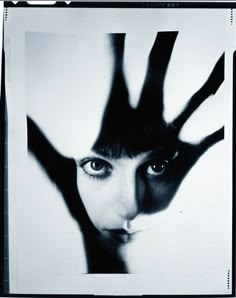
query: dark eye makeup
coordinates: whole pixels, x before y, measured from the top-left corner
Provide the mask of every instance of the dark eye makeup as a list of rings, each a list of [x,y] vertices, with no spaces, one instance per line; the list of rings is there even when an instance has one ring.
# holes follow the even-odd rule
[[[145,175],[148,177],[154,177],[161,176],[166,170],[168,163],[168,161],[166,160],[152,160],[147,163],[146,164],[144,168],[145,172]]]
[[[176,150],[171,156],[167,157],[161,156],[161,154],[156,155],[156,156],[160,156],[157,158],[155,157],[155,152],[151,155],[149,160],[142,166],[143,172],[148,178],[154,178],[160,176],[162,176],[166,171],[170,163],[177,158],[179,154],[178,150]]]
[[[112,165],[108,162],[102,159],[98,158],[85,158],[87,159],[83,159],[79,164],[79,165],[83,170],[85,174],[92,178],[96,178],[101,179],[108,177],[111,173],[113,168],[112,169]]]
[[[114,168],[111,163],[101,158],[97,157],[87,157],[77,162],[77,165],[82,169],[84,174],[91,178],[100,179],[105,179],[109,177],[112,173]],[[158,154],[158,159],[157,156],[154,152],[148,157],[146,161],[137,166],[137,170],[140,169],[144,176],[151,179],[156,178],[163,175],[167,169],[168,165],[170,161],[175,159],[178,155],[178,151],[176,151],[170,159],[165,159]]]

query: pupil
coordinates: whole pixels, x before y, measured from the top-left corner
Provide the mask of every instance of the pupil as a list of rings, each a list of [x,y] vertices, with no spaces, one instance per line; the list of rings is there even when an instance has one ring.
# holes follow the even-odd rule
[[[155,164],[154,163],[151,167],[153,171],[158,173],[159,172],[162,170],[163,170],[164,166],[163,164],[159,165]]]
[[[97,171],[102,169],[103,166],[101,162],[97,161],[92,161],[91,165],[92,169]]]

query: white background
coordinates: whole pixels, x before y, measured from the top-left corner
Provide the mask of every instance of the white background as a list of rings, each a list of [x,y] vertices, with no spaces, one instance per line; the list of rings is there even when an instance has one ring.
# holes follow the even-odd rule
[[[30,9],[20,12],[9,9],[6,30],[7,72],[6,70],[10,137],[9,142],[9,168],[10,174],[9,189],[10,285],[11,293],[88,293],[111,294],[225,294],[231,292],[227,288],[227,273],[231,268],[231,170],[231,114],[232,110],[231,93],[232,49],[235,44],[233,37],[234,27],[230,25],[230,10],[193,11],[169,10],[121,11],[111,10],[107,13],[94,11],[69,9],[54,11],[50,9],[42,14]],[[86,267],[81,236],[75,223],[70,217],[61,197],[33,159],[27,157],[25,115],[26,111],[32,116],[61,153],[77,158],[85,152],[94,140],[98,130],[109,84],[111,69],[110,58],[103,32],[127,32],[127,48],[125,66],[132,104],[136,105],[145,72],[146,59],[158,30],[179,30],[165,84],[165,116],[169,121],[179,112],[192,94],[202,86],[222,52],[226,50],[226,79],[216,96],[203,104],[184,128],[182,138],[189,141],[196,141],[225,124],[226,128],[226,137],[224,141],[211,148],[199,161],[186,178],[172,204],[167,210],[154,216],[137,219],[137,224],[147,226],[148,230],[126,249],[132,275],[85,275]]]

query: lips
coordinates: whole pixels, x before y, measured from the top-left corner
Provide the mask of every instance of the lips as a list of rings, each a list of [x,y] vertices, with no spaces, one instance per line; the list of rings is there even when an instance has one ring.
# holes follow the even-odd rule
[[[110,229],[112,230],[108,230],[109,234],[110,237],[114,240],[120,243],[127,243],[132,241],[136,233],[134,232],[130,232],[124,229]]]

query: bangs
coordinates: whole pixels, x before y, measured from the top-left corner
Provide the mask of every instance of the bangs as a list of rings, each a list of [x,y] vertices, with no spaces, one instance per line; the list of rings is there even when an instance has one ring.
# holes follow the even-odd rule
[[[92,149],[98,154],[110,159],[118,159],[123,157],[127,157],[132,158],[139,154],[130,148],[130,146],[126,145],[127,146],[120,144],[115,143],[117,144],[103,145],[102,145]]]
[[[146,151],[145,149],[141,150],[132,146],[131,144],[111,143],[113,144],[96,144],[98,145],[92,148],[96,153],[97,153],[107,158],[114,159],[118,159],[123,157],[127,157],[132,158]]]
[[[135,129],[132,128],[131,130],[128,128],[118,135],[119,134],[104,134],[99,137],[93,146],[92,150],[101,155],[108,158],[112,158],[119,159],[117,158],[127,157],[132,158],[142,153],[149,151],[159,150],[164,148],[167,154],[171,150],[177,146],[175,138],[172,131],[165,126],[158,130],[153,128],[143,127],[141,128],[140,126]]]

